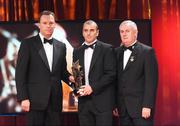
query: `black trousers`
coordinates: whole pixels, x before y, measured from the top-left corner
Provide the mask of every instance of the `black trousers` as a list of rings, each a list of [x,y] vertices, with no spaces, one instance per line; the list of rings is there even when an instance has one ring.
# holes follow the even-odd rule
[[[52,89],[51,94],[47,108],[44,110],[31,110],[27,113],[26,118],[27,116],[27,126],[60,126],[61,124],[61,113],[60,108],[58,111],[57,108],[59,107],[55,99],[54,98],[53,90]]]
[[[82,104],[84,105],[79,105],[83,108],[79,108],[78,114],[79,118],[80,126],[112,126],[112,110],[108,110],[104,112],[101,112],[97,110],[90,97],[89,99],[87,99],[85,103]]]
[[[135,117],[137,118],[133,117],[131,117],[128,113],[126,108],[125,114],[122,116],[120,116],[120,126],[153,126],[153,118],[151,117],[147,119],[145,119],[141,117]]]

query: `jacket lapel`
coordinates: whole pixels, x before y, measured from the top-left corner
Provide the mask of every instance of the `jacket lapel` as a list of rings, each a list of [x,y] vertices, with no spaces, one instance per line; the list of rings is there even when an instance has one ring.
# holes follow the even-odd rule
[[[139,43],[136,43],[136,45],[133,50],[129,58],[126,66],[124,70],[124,71],[128,69],[136,60],[137,59],[138,45],[137,44]]]
[[[80,57],[79,61],[81,66],[83,70],[83,74],[84,72],[84,50],[82,46],[79,51],[79,59]]]
[[[53,59],[52,72],[54,70],[60,56],[60,54],[62,54],[60,51],[64,50],[60,48],[62,48],[62,46],[60,46],[60,44],[53,39]]]
[[[89,72],[89,74],[92,69],[95,63],[98,58],[99,54],[100,56],[101,50],[101,48],[100,45],[101,47],[100,43],[97,42],[97,43],[94,49],[93,55],[91,61]]]
[[[36,48],[38,52],[38,53],[43,61],[46,67],[50,70],[48,62],[45,51],[43,47],[42,42],[38,34],[35,38],[35,41],[33,42],[35,47],[36,47]]]
[[[83,86],[85,83],[85,73],[84,69],[85,71],[84,64],[84,49],[82,45],[78,50],[78,57],[76,57],[76,61],[74,61],[75,63],[78,59],[79,61],[79,63],[81,67],[82,73],[83,71],[83,77],[82,82],[83,80]]]
[[[119,66],[118,70],[123,71],[123,50],[121,46],[117,53],[117,57],[118,61],[117,59],[118,62],[116,63],[120,64],[117,66]]]

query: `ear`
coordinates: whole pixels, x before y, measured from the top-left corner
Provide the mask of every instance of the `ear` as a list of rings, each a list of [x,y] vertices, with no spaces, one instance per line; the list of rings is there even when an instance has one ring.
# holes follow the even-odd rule
[[[135,39],[137,39],[138,35],[138,31],[135,31]]]
[[[99,34],[99,30],[97,30],[97,33],[96,35],[98,38]]]

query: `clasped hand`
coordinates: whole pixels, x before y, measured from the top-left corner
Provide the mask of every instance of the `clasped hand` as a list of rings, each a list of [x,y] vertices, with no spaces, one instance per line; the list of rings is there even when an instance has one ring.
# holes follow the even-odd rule
[[[78,91],[77,93],[81,96],[85,96],[90,95],[93,91],[90,85],[85,85],[81,86],[81,87]]]

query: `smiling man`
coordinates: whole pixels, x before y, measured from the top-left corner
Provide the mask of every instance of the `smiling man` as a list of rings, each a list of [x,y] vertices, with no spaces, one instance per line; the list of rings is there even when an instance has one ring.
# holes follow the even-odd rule
[[[155,101],[157,84],[158,76],[158,69],[156,57],[153,48],[148,46],[141,43],[137,40],[138,30],[136,25],[135,22],[134,22],[130,20],[126,20],[121,23],[119,27],[119,31],[121,39],[122,42],[120,47],[116,48],[117,60],[118,81],[117,84],[117,104],[120,117],[120,125],[123,126],[152,126],[153,124],[153,120]]]
[[[78,59],[84,73],[83,84],[82,88],[78,92],[80,95],[78,99],[79,100],[78,105],[78,109],[79,121],[81,126],[111,126],[112,124],[112,112],[114,100],[114,96],[113,95],[114,91],[114,87],[113,82],[115,78],[116,74],[116,66],[115,55],[112,46],[108,44],[106,44],[102,42],[97,39],[99,32],[98,26],[95,22],[91,20],[87,20],[83,25],[82,34],[85,40],[82,46],[81,46],[77,49],[74,50],[73,56],[73,60],[75,63]]]

